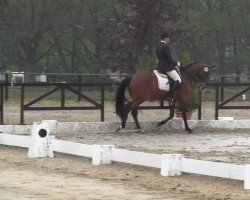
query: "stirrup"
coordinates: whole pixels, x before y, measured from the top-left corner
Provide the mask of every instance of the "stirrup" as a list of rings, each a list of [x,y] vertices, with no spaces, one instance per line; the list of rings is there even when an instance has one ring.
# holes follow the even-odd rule
[[[174,101],[175,93],[172,91],[170,91],[166,98],[170,105],[172,105]]]
[[[174,98],[172,97],[167,97],[167,101],[168,101],[170,105],[172,105],[174,101]]]

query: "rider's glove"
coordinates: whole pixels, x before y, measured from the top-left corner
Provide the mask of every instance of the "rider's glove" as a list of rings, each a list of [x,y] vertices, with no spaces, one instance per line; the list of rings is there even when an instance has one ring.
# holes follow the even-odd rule
[[[179,62],[177,62],[177,66],[180,67],[181,65],[181,63]]]

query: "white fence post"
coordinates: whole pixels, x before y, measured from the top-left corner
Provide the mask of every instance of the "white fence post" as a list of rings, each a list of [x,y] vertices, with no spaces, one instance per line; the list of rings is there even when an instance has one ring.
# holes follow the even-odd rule
[[[56,134],[57,130],[57,128],[58,122],[55,120],[42,120],[42,123],[47,123],[48,130],[50,134]]]
[[[32,127],[31,142],[28,152],[28,157],[32,158],[45,157],[54,157],[52,143],[52,139],[54,139],[54,136],[50,136],[50,133],[53,132],[55,133],[56,131],[56,125],[55,120],[51,120],[51,122],[48,120],[44,121],[42,123],[34,122]]]
[[[113,147],[114,149],[114,145],[93,145],[93,149],[92,162],[93,165],[110,164],[111,164],[111,152]]]
[[[248,164],[246,165],[245,165],[244,180],[244,189],[250,189],[250,165]]]
[[[181,154],[162,154],[161,157],[161,175],[164,176],[173,176],[180,175],[182,174],[181,169],[181,160],[183,157],[183,155]]]

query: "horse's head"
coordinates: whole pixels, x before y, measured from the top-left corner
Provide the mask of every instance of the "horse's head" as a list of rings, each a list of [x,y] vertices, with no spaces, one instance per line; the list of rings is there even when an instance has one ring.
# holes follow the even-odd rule
[[[215,67],[215,65],[210,66],[206,64],[202,63],[203,64],[200,64],[198,72],[196,77],[197,79],[198,84],[203,90],[206,86],[207,81],[208,82],[211,69]]]

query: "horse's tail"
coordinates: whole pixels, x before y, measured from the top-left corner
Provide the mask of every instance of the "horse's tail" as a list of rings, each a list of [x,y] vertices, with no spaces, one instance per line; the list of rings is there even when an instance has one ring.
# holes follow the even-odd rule
[[[116,94],[116,103],[115,105],[116,109],[116,113],[121,119],[122,120],[123,120],[125,113],[124,105],[125,99],[125,90],[126,88],[129,84],[131,80],[131,77],[125,77],[127,78],[123,79],[118,88]]]

